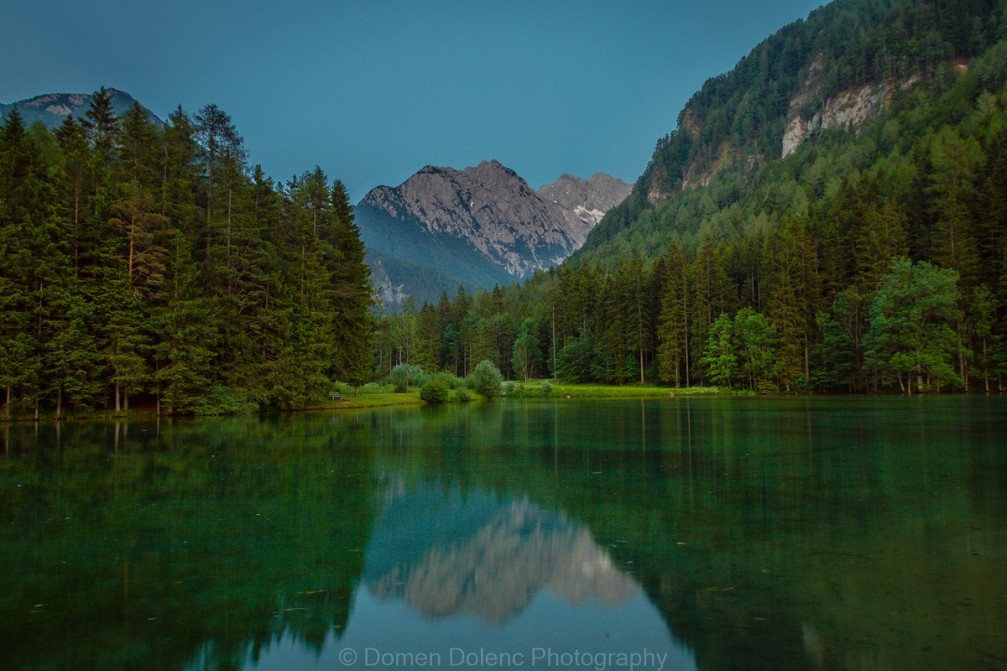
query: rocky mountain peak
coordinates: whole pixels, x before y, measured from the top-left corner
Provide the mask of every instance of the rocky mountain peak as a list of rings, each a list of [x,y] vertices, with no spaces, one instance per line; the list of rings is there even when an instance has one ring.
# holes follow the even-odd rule
[[[368,208],[380,210],[388,217],[419,228],[429,234],[443,236],[459,242],[515,279],[525,277],[535,270],[554,266],[579,246],[566,229],[566,220],[555,205],[542,200],[516,172],[493,160],[461,170],[447,167],[426,166],[397,188],[380,187],[369,192],[361,202],[361,229],[367,239]]]
[[[565,172],[557,181],[543,186],[538,191],[538,195],[544,200],[554,203],[563,209],[571,229],[583,236],[578,245],[582,244],[588,233],[601,219],[608,210],[622,202],[632,192],[632,186],[618,179],[602,173],[595,173],[588,181]]]
[[[411,264],[424,263],[460,280],[468,288],[490,288],[495,284],[505,284],[559,264],[582,245],[588,233],[604,212],[628,193],[630,186],[601,174],[584,181],[569,175],[560,178],[566,186],[553,189],[558,195],[549,198],[535,191],[517,172],[494,159],[464,169],[427,165],[397,187],[380,186],[370,191],[357,206],[357,222],[368,251]],[[389,281],[393,286],[398,282],[389,271]]]

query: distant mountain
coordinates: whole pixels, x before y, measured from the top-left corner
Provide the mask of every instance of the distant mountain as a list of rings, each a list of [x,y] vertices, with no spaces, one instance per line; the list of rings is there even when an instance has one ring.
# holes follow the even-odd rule
[[[0,118],[5,118],[16,105],[27,126],[40,120],[49,128],[55,128],[62,124],[66,116],[71,114],[78,119],[83,118],[89,106],[93,94],[73,93],[51,93],[37,96],[8,104],[0,103]],[[120,117],[137,102],[132,96],[125,92],[112,88],[108,88],[113,110]],[[144,107],[150,120],[158,125],[162,124],[162,120]]]
[[[608,176],[597,175],[586,181],[567,175],[537,194],[518,174],[494,160],[462,170],[428,165],[398,187],[380,186],[370,191],[356,207],[356,220],[371,258],[371,267],[386,306],[393,307],[406,295],[414,294],[418,301],[437,299],[428,290],[444,278],[472,289],[505,285],[558,264],[579,248],[603,213],[632,188]],[[438,280],[420,287],[415,280],[425,267],[435,269]]]
[[[587,180],[568,174],[563,174],[556,182],[542,186],[537,193],[545,201],[554,203],[562,208],[567,214],[568,221],[571,217],[584,224],[581,228],[571,221],[571,231],[584,230],[585,235],[600,222],[605,213],[623,201],[632,191],[632,185],[605,174],[597,173]],[[583,243],[583,239],[578,242],[578,247]]]

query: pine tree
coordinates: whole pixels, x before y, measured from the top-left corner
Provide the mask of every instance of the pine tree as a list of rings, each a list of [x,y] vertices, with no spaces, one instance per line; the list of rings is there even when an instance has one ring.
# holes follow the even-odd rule
[[[336,354],[333,363],[333,376],[357,386],[365,382],[372,366],[371,352],[373,324],[370,311],[372,292],[369,269],[365,262],[365,250],[354,217],[348,194],[342,182],[336,179],[331,189],[332,222],[330,232],[331,245],[334,249],[333,260],[330,270],[333,286],[333,327],[336,338]]]
[[[693,348],[690,358],[696,369],[692,374],[692,379],[700,378],[705,384],[705,370],[701,360],[710,331],[715,320],[721,314],[730,310],[732,303],[728,277],[711,243],[705,242],[690,268],[689,285],[693,290],[690,342]]]
[[[38,417],[43,400],[53,388],[46,375],[45,347],[52,320],[58,316],[53,298],[64,268],[72,271],[72,264],[60,258],[60,242],[57,213],[53,205],[52,188],[40,146],[26,130],[16,108],[8,117],[0,133],[0,254],[5,261],[0,266],[0,299],[4,308],[0,316],[0,381],[6,389],[6,411],[8,414],[17,388]]]
[[[596,349],[594,337],[590,329],[585,329],[577,335],[568,339],[557,355],[557,364],[555,374],[558,379],[572,383],[579,383],[592,381],[595,377],[595,355]]]
[[[437,371],[441,369],[440,353],[442,348],[441,337],[442,333],[439,316],[435,307],[426,302],[420,310],[417,317],[417,341],[413,351],[413,359],[414,363],[427,371]]]
[[[868,324],[869,301],[854,285],[840,292],[832,304],[831,313],[819,312],[817,316],[817,324],[823,335],[818,357],[822,364],[822,369],[817,378],[819,385],[830,389],[840,385],[850,392],[863,391],[865,382],[864,339]]]
[[[102,87],[92,95],[92,96],[82,124],[101,164],[106,165],[111,164],[115,158],[115,153],[118,147],[120,123],[112,107],[111,95],[106,88]]]
[[[690,366],[689,325],[690,307],[687,268],[681,249],[673,243],[665,257],[665,274],[659,321],[658,352],[660,378],[666,382],[672,382],[675,387],[681,387],[683,378],[687,387],[690,383]]]
[[[972,306],[973,314],[974,334],[979,340],[979,349],[977,353],[981,366],[985,392],[989,393],[991,389],[990,383],[991,365],[991,344],[994,336],[993,329],[996,323],[996,313],[997,305],[993,293],[984,283],[973,289]]]
[[[765,316],[746,306],[735,315],[732,333],[738,361],[740,373],[748,378],[749,389],[760,391],[772,390],[770,379],[774,376],[777,365],[775,353],[777,346],[776,328]]]
[[[953,269],[958,273],[963,287],[969,291],[978,284],[979,260],[972,225],[978,218],[975,211],[978,196],[975,187],[980,159],[980,147],[974,139],[964,139],[952,130],[946,128],[935,137],[931,147],[933,171],[930,177],[938,214],[933,243],[932,258],[943,267]]]
[[[199,147],[201,163],[205,179],[203,237],[204,236],[206,272],[211,274],[214,270],[211,260],[213,246],[220,244],[220,234],[216,219],[220,216],[219,209],[225,209],[225,215],[231,214],[227,206],[232,203],[234,182],[233,176],[243,170],[245,156],[243,140],[238,133],[229,115],[213,103],[203,107],[194,118],[193,135]],[[229,174],[232,178],[226,181],[222,190],[217,183]]]
[[[594,377],[602,382],[622,385],[637,374],[636,369],[628,370],[626,366],[635,363],[630,341],[633,330],[633,302],[627,291],[628,285],[619,281],[617,275],[611,273],[604,276],[601,291],[597,298],[597,320],[598,328],[595,342]]]
[[[85,189],[91,178],[91,156],[83,127],[75,121],[73,115],[67,115],[55,134],[60,147],[62,160],[60,166],[58,188],[65,211],[72,242],[74,267],[75,273],[79,271],[80,263],[80,240],[85,208]]]
[[[45,343],[45,374],[55,395],[55,413],[57,418],[62,417],[65,406],[69,405],[78,410],[85,410],[100,404],[104,388],[104,377],[99,377],[104,361],[91,328],[90,307],[83,299],[75,278],[66,272],[60,286],[52,294],[53,313],[60,316],[51,320]]]
[[[120,121],[119,139],[118,176],[120,181],[134,182],[148,189],[157,184],[161,176],[158,169],[159,137],[158,131],[138,102],[133,104]]]
[[[945,128],[936,135],[931,146],[932,171],[931,178],[935,204],[939,212],[934,233],[931,257],[939,265],[957,272],[960,285],[964,292],[965,308],[956,327],[960,338],[966,342],[970,331],[964,318],[969,312],[972,290],[979,284],[980,264],[973,223],[979,219],[976,210],[978,195],[976,189],[978,169],[980,165],[980,149],[977,140],[963,138],[951,129]],[[969,380],[967,350],[963,347],[958,350],[958,374],[967,392]]]
[[[764,265],[768,268],[766,286],[767,314],[776,329],[779,366],[777,370],[781,384],[786,392],[808,386],[811,377],[810,364],[811,335],[814,329],[817,308],[818,280],[817,256],[813,244],[799,219],[792,218],[772,230],[766,238],[764,250]]]

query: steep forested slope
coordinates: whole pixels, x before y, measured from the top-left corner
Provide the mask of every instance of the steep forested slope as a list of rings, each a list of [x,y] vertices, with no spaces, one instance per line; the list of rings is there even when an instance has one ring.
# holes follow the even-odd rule
[[[762,215],[777,221],[791,212],[806,213],[808,204],[852,171],[871,166],[876,159],[918,137],[962,109],[937,99],[1004,35],[1004,8],[1002,0],[969,0],[951,3],[922,0],[837,0],[780,31],[759,45],[729,73],[709,80],[679,114],[677,129],[658,140],[652,159],[630,197],[607,215],[590,236],[574,262],[619,258],[610,251],[631,248],[653,255],[665,246],[670,235],[692,246],[697,239],[721,239],[740,233],[749,217]],[[912,125],[890,126],[881,138],[863,139],[857,130],[885,111],[918,109],[936,103],[943,109],[933,119],[912,118]],[[999,54],[985,61],[970,87],[995,89],[1004,62]],[[841,160],[852,143],[859,146],[853,160]],[[795,151],[808,144],[816,145],[813,151]],[[787,166],[779,165],[789,151]]]
[[[710,80],[681,113],[677,130],[659,141],[652,160],[630,197],[607,215],[576,254],[561,267],[495,297],[475,296],[438,309],[441,324],[466,325],[470,340],[423,347],[424,351],[457,351],[490,357],[506,371],[529,370],[570,380],[598,380],[617,383],[658,380],[676,385],[706,383],[763,390],[927,391],[1003,388],[1007,370],[1007,22],[1003,0],[967,0],[962,2],[838,0],[765,40],[729,74]],[[460,357],[442,355],[439,365],[450,365]]]

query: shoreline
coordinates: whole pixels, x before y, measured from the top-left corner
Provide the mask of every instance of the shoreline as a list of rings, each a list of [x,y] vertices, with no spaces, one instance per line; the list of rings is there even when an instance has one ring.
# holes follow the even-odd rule
[[[748,390],[734,390],[715,387],[667,387],[627,385],[567,384],[533,380],[524,382],[505,382],[498,398],[502,400],[606,400],[708,398],[789,398],[797,396],[846,396],[846,394],[757,394]],[[250,413],[216,414],[158,414],[151,407],[117,413],[108,410],[82,414],[66,414],[59,418],[52,414],[43,414],[37,419],[30,415],[15,415],[0,418],[0,426],[30,423],[80,421],[126,422],[131,421],[154,421],[158,419],[239,417],[275,413],[291,413],[360,410],[397,407],[420,407],[428,405],[441,405],[450,406],[464,404],[455,398],[440,404],[432,404],[422,400],[418,388],[407,392],[371,393],[345,397],[337,401],[327,401],[303,408],[291,409],[269,408]],[[981,396],[1000,395],[996,392],[972,394],[922,394],[913,397],[948,396]],[[858,396],[906,397],[904,394],[852,394]],[[484,398],[477,396],[471,402],[488,402]]]

